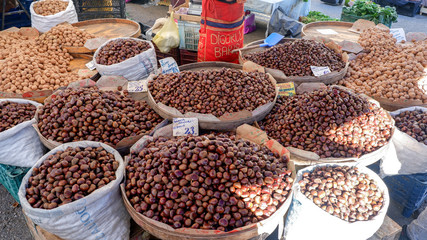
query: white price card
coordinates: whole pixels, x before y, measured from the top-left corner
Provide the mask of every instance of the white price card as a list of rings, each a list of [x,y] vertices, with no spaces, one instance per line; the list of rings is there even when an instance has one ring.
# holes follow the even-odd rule
[[[86,64],[86,66],[88,69],[93,70],[96,68],[94,64],[93,60],[89,62]]]
[[[331,72],[328,66],[323,67],[315,66],[310,66],[311,69],[315,77],[316,76],[321,76],[327,74]]]
[[[161,65],[163,75],[164,74],[173,73],[177,73],[180,72],[179,68],[175,60],[171,57],[166,57],[168,58],[160,59],[159,61]]]
[[[148,80],[138,80],[136,81],[128,81],[128,92],[147,92],[148,87],[147,86]]]
[[[316,29],[318,32],[324,35],[334,35],[339,33],[332,29]]]
[[[406,41],[406,36],[403,28],[393,28],[389,30],[391,31],[390,32],[397,41],[397,43],[401,43],[403,41],[407,42]]]
[[[189,135],[198,136],[199,134],[198,119],[196,118],[174,118],[173,121],[173,136],[184,136]]]

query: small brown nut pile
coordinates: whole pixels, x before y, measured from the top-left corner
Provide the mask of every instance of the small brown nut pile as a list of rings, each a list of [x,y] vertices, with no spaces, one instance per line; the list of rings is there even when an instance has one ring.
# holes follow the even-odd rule
[[[233,136],[225,138],[213,135],[205,135],[197,137],[190,136],[171,139],[160,137],[148,142],[144,149],[139,152],[132,152],[130,161],[126,169],[126,196],[136,211],[150,218],[178,228],[211,229],[225,231],[255,223],[267,218],[275,212],[289,196],[293,181],[290,176],[291,172],[286,169],[288,158],[280,157],[266,148],[242,139],[236,140]]]
[[[23,122],[31,120],[35,116],[36,108],[35,106],[31,104],[16,103],[14,102],[4,101],[0,103],[0,132],[7,130]]]
[[[286,76],[314,76],[310,67],[311,66],[328,66],[331,71],[339,71],[346,66],[342,59],[342,55],[327,47],[324,44],[311,40],[300,39],[300,40],[289,41],[275,46],[264,51],[245,55],[244,58],[265,67],[283,71]]]
[[[186,71],[178,73],[168,74],[161,74],[148,83],[148,87],[155,101],[177,109],[183,114],[189,112],[208,114],[212,114],[217,117],[220,117],[226,113],[238,112],[244,110],[253,111],[258,107],[270,102],[274,102],[275,92],[275,87],[267,74],[255,72],[246,72],[235,69],[222,68],[217,70]]]
[[[52,209],[57,207],[80,199],[90,194],[94,191],[106,185],[110,182],[116,179],[116,171],[119,166],[119,162],[115,160],[114,155],[108,152],[102,147],[95,148],[91,147],[81,148],[78,147],[74,148],[69,147],[64,151],[59,151],[49,156],[40,166],[33,169],[32,176],[29,178],[26,189],[26,198],[33,208]]]
[[[68,89],[58,92],[51,102],[45,104],[40,110],[38,114],[38,126],[42,135],[48,139],[62,143],[85,140],[102,142],[114,146],[124,138],[148,133],[154,129],[163,119],[150,108],[145,102],[137,101],[123,95],[119,92],[107,91],[102,91],[95,87],[90,88]]]
[[[68,1],[56,0],[45,0],[41,1],[38,1],[33,5],[35,13],[36,13],[43,16],[53,15],[60,12],[65,11],[68,5]]]
[[[357,92],[366,94],[375,98],[385,98],[391,101],[398,101],[417,100],[427,104],[427,89],[422,89],[418,83],[421,78],[426,75],[424,70],[427,66],[427,41],[422,41],[416,42],[410,45],[398,45],[389,30],[374,27],[366,30],[360,35],[359,42],[368,53],[362,53],[358,55],[356,59],[350,62],[350,67],[346,78],[340,81],[339,84],[355,90]]]
[[[418,141],[427,145],[427,112],[423,112],[422,110],[416,110],[414,111],[405,111],[394,117],[396,127]]]
[[[298,183],[304,195],[322,209],[332,215],[349,222],[362,221],[370,220],[377,215],[382,208],[384,203],[383,194],[378,188],[377,183],[366,174],[360,172],[357,167],[341,166],[334,167],[328,166],[316,167],[312,172],[304,172],[302,179]]]
[[[136,40],[132,39],[117,39],[108,43],[100,49],[99,54],[95,57],[98,64],[106,65],[110,65],[122,62],[139,54],[151,48],[150,44],[145,41]]]
[[[314,152],[323,158],[328,157],[359,157],[364,154],[374,151],[387,144],[391,137],[393,124],[388,117],[387,112],[357,95],[335,87],[329,87],[326,89],[298,95],[278,100],[275,107],[260,124],[269,136],[277,140],[286,147],[293,147],[308,151]]]
[[[83,47],[87,40],[95,37],[94,35],[68,24],[60,25],[54,27],[47,32],[41,35],[37,40],[39,45],[45,45],[53,47],[71,46],[78,47]]]

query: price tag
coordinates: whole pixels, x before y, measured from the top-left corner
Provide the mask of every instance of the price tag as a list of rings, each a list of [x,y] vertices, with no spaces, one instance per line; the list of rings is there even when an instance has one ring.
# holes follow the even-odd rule
[[[173,136],[184,136],[189,135],[198,136],[199,134],[198,119],[196,118],[174,118],[173,121]]]
[[[331,72],[328,66],[324,67],[312,66],[310,66],[312,71],[315,76],[321,76],[327,74]]]
[[[337,32],[332,29],[315,29],[322,34],[327,35],[334,35],[339,33]]]
[[[279,96],[292,96],[296,94],[295,87],[293,82],[289,82],[285,83],[281,83],[276,85],[279,87]]]
[[[168,58],[160,59],[159,61],[161,65],[163,75],[164,74],[173,73],[177,73],[180,72],[179,68],[175,60],[171,57],[166,57]]]
[[[128,81],[128,92],[147,92],[148,87],[147,86],[148,80],[138,80],[136,81]]]
[[[96,68],[94,64],[93,60],[89,62],[86,64],[86,66],[88,69],[93,70]]]
[[[407,42],[406,41],[406,36],[403,28],[393,28],[389,30],[391,31],[390,32],[397,41],[397,43],[401,43],[403,41]]]

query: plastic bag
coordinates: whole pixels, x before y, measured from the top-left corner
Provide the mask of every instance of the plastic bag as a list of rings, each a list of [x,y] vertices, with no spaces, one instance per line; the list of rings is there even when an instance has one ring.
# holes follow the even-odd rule
[[[103,147],[106,151],[111,153],[115,156],[115,160],[119,162],[119,167],[116,171],[116,179],[110,182],[106,185],[96,190],[86,197],[50,210],[34,208],[29,204],[26,198],[26,187],[29,178],[32,174],[34,167],[26,174],[22,181],[18,194],[24,213],[36,224],[53,234],[63,239],[76,240],[81,239],[87,240],[128,239],[130,230],[130,217],[121,198],[119,186],[124,176],[124,163],[122,158],[118,152],[111,147],[102,143],[90,141],[81,141],[61,145],[52,150],[37,161],[36,166],[40,166],[47,157],[58,151],[62,151],[69,147]]]
[[[30,9],[31,15],[31,19],[32,27],[36,28],[38,31],[43,33],[48,31],[53,27],[61,23],[66,22],[70,23],[70,24],[78,22],[78,18],[73,1],[69,0],[61,0],[69,3],[67,7],[64,11],[51,15],[46,16],[38,15],[34,10],[34,5],[36,2],[31,3]]]
[[[275,9],[272,15],[267,28],[267,36],[274,32],[278,33],[286,37],[288,37],[295,38],[300,37],[303,25],[302,23],[298,21],[287,16],[286,17],[285,11],[281,8],[283,7],[277,7],[279,8]]]
[[[372,220],[366,221],[348,222],[329,214],[316,205],[303,194],[302,194],[298,183],[302,178],[303,173],[312,171],[315,168],[322,166],[351,166],[351,164],[319,164],[299,170],[293,188],[293,200],[287,216],[285,228],[285,240],[316,239],[340,240],[344,239],[349,240],[364,240],[369,238],[379,229],[383,222],[390,202],[388,190],[385,184],[380,177],[368,168],[362,166],[358,166],[360,173],[365,173],[376,182],[379,190],[383,193],[384,205],[378,213]]]
[[[23,167],[32,167],[37,161],[44,153],[45,149],[32,125],[37,121],[33,117],[32,119],[19,124],[7,130],[0,133],[0,163],[3,164],[16,166]],[[12,102],[21,103],[29,103],[37,107],[42,105],[38,103],[33,101],[21,99],[0,99],[0,102],[8,101]]]
[[[396,127],[392,141],[396,150],[397,158],[387,159],[381,159],[381,175],[408,174],[427,173],[427,146],[421,142],[419,142],[407,134],[400,131]],[[427,112],[427,108],[419,107],[411,107],[407,108],[404,108],[390,113],[390,115],[394,117],[402,112],[407,111],[422,110],[423,112]]]
[[[127,37],[125,38],[118,38],[112,39],[106,42],[100,47],[96,51],[93,57],[93,61],[94,65],[98,71],[102,76],[121,76],[125,77],[129,81],[135,81],[143,79],[148,77],[151,73],[155,73],[158,68],[155,49],[153,45],[150,41],[140,40],[142,39],[132,38]],[[96,63],[96,57],[98,56],[100,49],[111,41],[117,40],[115,39],[132,39],[138,41],[143,41],[148,42],[151,48],[137,55],[122,62],[111,65],[104,65]]]
[[[176,48],[179,47],[180,40],[179,31],[178,27],[174,20],[173,15],[173,11],[172,11],[170,16],[166,23],[164,25],[160,30],[155,36],[152,41],[155,43],[159,50],[163,53],[168,53],[172,48]]]

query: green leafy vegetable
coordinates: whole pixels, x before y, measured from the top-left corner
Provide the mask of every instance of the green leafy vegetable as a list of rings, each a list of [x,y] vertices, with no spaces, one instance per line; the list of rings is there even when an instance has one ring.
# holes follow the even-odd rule
[[[354,6],[348,7],[343,7],[342,13],[344,14],[363,17],[365,19],[373,21],[377,23],[382,21],[387,22],[397,22],[397,18],[398,16],[395,7],[385,6],[387,7],[382,7],[375,3],[371,1],[367,0],[356,0],[353,5]]]
[[[299,21],[304,23],[307,24],[312,22],[325,21],[337,21],[340,19],[331,18],[331,17],[324,14],[320,12],[316,11],[310,11],[308,15],[304,17],[301,17],[300,16]]]

